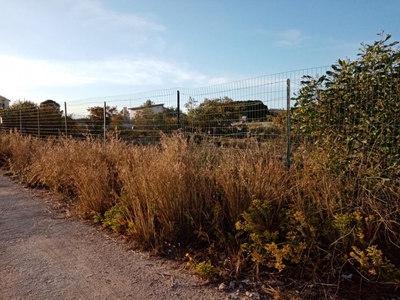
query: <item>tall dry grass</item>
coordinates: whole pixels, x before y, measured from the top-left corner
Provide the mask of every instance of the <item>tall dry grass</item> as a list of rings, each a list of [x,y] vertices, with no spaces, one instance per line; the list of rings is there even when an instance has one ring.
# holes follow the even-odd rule
[[[42,151],[43,145],[39,140],[30,136],[25,137],[16,132],[11,132],[7,133],[0,134],[0,164],[6,168],[9,174],[20,177],[23,179],[29,169],[32,162],[35,161],[37,155]]]
[[[84,141],[65,139],[42,141],[30,137],[26,138],[16,135],[2,137],[11,150],[4,152],[4,157],[13,162],[20,162],[14,169],[24,174],[28,183],[34,186],[45,186],[74,199],[79,214],[103,218],[105,212],[118,203],[118,208],[126,220],[125,227],[129,227],[129,233],[143,245],[150,247],[158,247],[165,242],[187,244],[200,237],[204,242],[211,243],[216,240],[227,242],[227,232],[234,234],[234,224],[255,197],[279,202],[286,197],[287,174],[273,151],[266,148],[243,149],[235,148],[217,148],[189,143],[182,136],[162,137],[161,145],[135,146],[111,139],[105,143],[98,140],[88,139]],[[22,146],[25,152],[14,151]]]
[[[99,140],[88,139],[84,141],[69,139],[68,138],[51,141],[42,141],[45,146],[41,152],[37,154],[31,164],[29,169],[26,174],[28,184],[34,185],[44,186],[54,190],[75,201],[77,211],[83,215],[103,215],[108,209],[114,205],[118,198],[119,187],[118,183],[117,172],[115,169],[116,162],[119,158],[119,153],[123,151],[125,144],[112,141],[106,144]]]
[[[383,257],[390,259],[396,266],[400,263],[396,254],[399,250],[400,213],[399,198],[400,192],[398,183],[382,179],[371,179],[363,177],[365,171],[361,165],[353,170],[352,176],[338,176],[325,168],[330,158],[309,148],[307,155],[303,157],[288,171],[277,155],[274,145],[265,144],[239,148],[192,144],[180,136],[163,136],[159,145],[135,146],[110,137],[107,142],[88,138],[84,141],[69,139],[38,140],[31,137],[23,137],[16,133],[0,134],[0,160],[3,166],[33,186],[43,186],[61,193],[73,203],[79,215],[101,221],[104,225],[127,234],[136,244],[146,248],[160,249],[165,245],[204,247],[233,254],[240,254],[240,244],[249,244],[258,233],[260,239],[252,242],[260,249],[260,253],[248,252],[247,264],[255,263],[258,259],[260,266],[273,254],[277,257],[283,255],[283,246],[288,245],[303,255],[303,260],[285,260],[288,270],[291,263],[302,271],[295,274],[318,276],[339,276],[345,265],[354,266],[367,279],[369,272],[385,272],[392,269]],[[277,231],[275,253],[265,253],[266,238],[274,235]],[[238,231],[235,225],[239,220],[246,230]],[[373,251],[376,244],[385,256]],[[307,251],[296,249],[297,242],[302,248],[307,247]],[[240,267],[231,265],[237,274]],[[255,254],[267,256],[256,258]]]
[[[125,202],[124,213],[128,215],[130,220],[130,227],[139,240],[151,240],[152,245],[159,245],[166,241],[173,244],[180,243],[186,244],[200,237],[207,242],[226,239],[227,232],[233,232],[235,222],[239,219],[242,212],[247,208],[254,197],[270,197],[277,200],[283,196],[276,191],[286,182],[282,179],[285,175],[283,168],[265,153],[261,156],[259,151],[249,151],[203,147],[189,143],[179,136],[169,137],[164,136],[160,146],[134,147],[125,153],[123,158],[117,166],[121,183],[121,196]],[[280,169],[281,177],[277,176]]]

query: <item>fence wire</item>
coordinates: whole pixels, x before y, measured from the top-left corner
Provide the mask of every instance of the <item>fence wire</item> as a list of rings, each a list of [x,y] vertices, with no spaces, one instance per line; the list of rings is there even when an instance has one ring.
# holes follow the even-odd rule
[[[120,139],[141,143],[158,142],[161,133],[179,132],[191,136],[200,136],[211,144],[220,146],[234,144],[268,143],[272,140],[280,145],[282,154],[290,155],[289,140],[287,134],[290,130],[291,119],[287,120],[287,112],[294,109],[294,98],[299,96],[299,91],[305,78],[317,78],[331,70],[331,67],[318,67],[270,75],[204,87],[166,89],[127,95],[78,100],[65,103],[43,103],[39,105],[32,103],[14,103],[10,108],[1,110],[1,120],[0,129],[4,131],[15,130],[23,134],[41,137],[68,135],[80,139],[90,134],[103,138],[112,133],[118,134]],[[361,123],[355,114],[361,113],[349,110],[345,101],[343,106],[332,106],[330,111],[321,118],[312,121],[326,130],[321,124],[330,124],[341,128],[343,134],[352,132],[351,128],[357,127],[364,128],[366,132],[374,125]],[[368,107],[364,111],[375,111],[383,96],[377,90],[373,93],[359,95]],[[312,139],[316,132],[296,131],[297,136],[292,139],[296,146],[307,138]],[[394,135],[399,136],[399,118],[386,120]],[[399,98],[399,86],[397,81],[397,86],[391,90],[392,96]],[[398,154],[399,144],[390,144],[390,151]],[[289,78],[290,86],[286,85]],[[347,92],[343,87],[342,92]]]
[[[293,97],[300,86],[300,80],[303,75],[317,76],[327,71],[326,67],[287,72],[210,86],[190,89],[186,88],[159,90],[136,94],[78,100],[64,103],[64,110],[60,109],[51,110],[51,107],[22,105],[11,110],[3,112],[1,126],[3,130],[15,129],[22,133],[42,137],[52,135],[69,134],[75,136],[86,134],[102,134],[104,130],[112,130],[116,128],[123,132],[122,138],[130,139],[159,136],[159,132],[169,132],[180,129],[186,132],[197,133],[221,137],[266,136],[276,136],[282,134],[271,121],[273,116],[287,109],[287,78],[291,81],[290,92]],[[106,112],[116,107],[111,116],[103,113],[106,106]],[[91,107],[99,109],[90,111]],[[156,109],[161,106],[161,111]]]

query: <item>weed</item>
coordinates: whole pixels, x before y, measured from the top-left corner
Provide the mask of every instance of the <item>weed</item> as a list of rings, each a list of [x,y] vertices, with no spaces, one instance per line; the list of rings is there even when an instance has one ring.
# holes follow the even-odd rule
[[[209,280],[212,279],[215,274],[216,269],[210,262],[202,261],[198,263],[194,261],[196,260],[188,253],[187,252],[185,256],[188,260],[186,266],[193,270],[200,277],[205,280]]]

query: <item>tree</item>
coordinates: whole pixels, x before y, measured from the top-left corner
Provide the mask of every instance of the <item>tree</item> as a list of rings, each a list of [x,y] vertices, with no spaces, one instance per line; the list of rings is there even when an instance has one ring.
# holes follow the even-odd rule
[[[157,105],[149,99],[139,107],[141,108],[137,110],[134,119],[135,130],[136,129],[146,135],[147,135],[151,132],[157,133],[161,131],[165,133],[174,131],[178,129],[178,109],[174,107],[165,107],[162,105]],[[180,124],[186,124],[186,115],[180,111]]]
[[[155,103],[149,99],[139,107],[142,108],[138,110],[135,115],[134,120],[135,128],[139,129],[140,130],[150,131],[155,130],[160,130],[163,124],[163,114],[154,112],[153,107]]]
[[[123,110],[118,113],[111,116],[110,125],[111,125],[113,129],[119,130],[123,129],[123,126],[126,121],[125,118],[124,112]]]
[[[309,138],[315,148],[324,150],[330,158],[330,167],[336,170],[345,171],[348,175],[356,168],[363,167],[366,176],[372,177],[399,178],[400,174],[398,162],[400,157],[400,105],[399,101],[400,89],[400,51],[394,47],[398,42],[389,43],[390,35],[383,37],[371,45],[363,44],[358,59],[354,61],[348,60],[338,60],[326,74],[317,78],[305,76],[298,94],[293,112],[293,128],[296,135],[301,135]]]
[[[165,127],[164,131],[168,131],[166,132],[177,130],[178,128],[178,108],[172,107],[167,107],[164,109],[163,116],[163,122]],[[180,125],[181,127],[185,127],[187,124],[187,114],[186,114],[181,111],[179,111]]]
[[[242,120],[242,116],[246,116],[248,121],[260,121],[265,119],[268,114],[268,107],[259,100],[235,101],[226,96],[223,98],[205,99],[200,105],[196,106],[194,99],[190,98],[188,103],[185,105],[188,110],[188,122],[191,127],[204,132],[209,132],[215,134],[225,134],[232,133],[232,123]]]
[[[144,108],[148,107],[152,107],[150,106],[155,105],[155,102],[154,102],[149,99],[147,99],[145,103],[140,106]]]
[[[63,113],[60,109],[60,105],[56,102],[52,100],[48,100],[43,102],[38,105],[30,101],[25,100],[23,101],[17,101],[8,108],[2,111],[2,127],[8,130],[13,129],[19,130],[23,134],[29,134],[41,137],[53,136],[65,132],[65,120],[62,115]],[[74,121],[68,116],[67,121],[72,130],[74,126]]]
[[[105,117],[105,122],[108,127],[111,123],[112,117],[118,113],[117,107],[113,107],[107,106],[106,105],[105,116],[104,116],[104,107],[100,106],[93,106],[95,107],[90,107],[86,110],[89,112],[89,116],[87,118],[87,123],[90,127],[92,133],[96,134],[100,134],[103,130],[104,122],[104,117]]]
[[[225,132],[227,127],[229,127],[231,123],[239,120],[240,114],[238,108],[233,105],[234,101],[227,96],[223,98],[218,98],[210,99],[206,98],[203,102],[193,108],[188,108],[188,120],[191,127],[199,131],[207,132],[215,134],[216,133],[221,133]],[[188,105],[193,106],[189,103]]]
[[[58,135],[65,130],[63,119],[62,117],[63,113],[60,109],[60,105],[53,100],[48,100],[41,102],[39,107],[40,111],[39,120],[40,126],[40,130],[39,134],[42,136],[54,135]]]
[[[54,109],[54,110],[59,112],[61,111],[60,108],[60,103],[59,105],[56,101],[49,99],[40,103],[40,107],[50,107]]]
[[[38,129],[39,119],[39,107],[34,103],[30,101],[22,101],[20,100],[15,102],[6,109],[2,111],[2,116],[3,128],[10,130],[17,130],[24,134],[30,134],[37,135],[39,131]]]
[[[198,101],[193,98],[194,97],[189,97],[188,102],[184,103],[186,104],[184,105],[187,110],[191,110],[196,108],[197,106]]]

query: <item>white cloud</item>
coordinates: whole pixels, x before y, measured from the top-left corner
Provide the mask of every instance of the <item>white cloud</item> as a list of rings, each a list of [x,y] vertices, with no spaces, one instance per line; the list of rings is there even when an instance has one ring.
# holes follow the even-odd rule
[[[129,13],[130,14],[115,12],[117,11],[106,10],[102,4],[98,1],[90,0],[80,1],[72,7],[71,11],[70,11],[72,15],[83,20],[87,24],[94,26],[120,27],[121,28],[128,29],[154,31],[159,31],[161,32],[167,29],[163,26],[158,24],[147,20],[144,17]]]
[[[251,35],[256,35],[256,36],[260,35],[268,38],[272,40],[272,42],[275,46],[288,48],[293,47],[297,47],[303,45],[305,41],[309,40],[311,37],[306,35],[305,33],[300,30],[296,29],[291,29],[276,31],[268,30],[260,28],[252,30],[248,33]]]
[[[6,96],[9,95],[12,99],[19,98],[20,92],[32,89],[39,90],[62,88],[93,87],[98,86],[126,87],[127,86],[140,88],[143,91],[149,88],[169,88],[175,86],[182,86],[187,87],[207,85],[226,82],[224,78],[213,78],[199,73],[188,68],[183,68],[168,62],[149,58],[140,58],[136,59],[128,58],[120,58],[92,61],[62,61],[40,60],[32,60],[11,56],[0,55],[0,81],[2,84],[2,89],[1,93]]]
[[[223,78],[214,78],[200,73],[188,66],[182,66],[185,62],[173,63],[169,57],[177,57],[175,44],[168,40],[170,33],[167,28],[158,22],[156,16],[136,11],[125,12],[121,9],[110,9],[106,1],[92,0],[41,0],[41,6],[28,0],[19,0],[5,4],[5,19],[0,20],[0,24],[14,24],[11,32],[7,26],[0,27],[0,34],[3,38],[0,48],[0,72],[1,94],[13,100],[28,97],[33,100],[56,96],[60,98],[77,97],[97,96],[107,90],[118,93],[124,93],[128,90],[137,91],[145,91],[149,89],[162,89],[176,86],[191,87],[211,85],[228,81]],[[83,96],[78,95],[83,91],[87,93]]]
[[[31,60],[10,56],[0,55],[0,81],[4,87],[28,87],[65,86],[71,86],[91,83],[93,79],[86,76],[78,76],[69,70],[66,64],[41,60]]]
[[[284,31],[278,32],[275,35],[277,39],[278,40],[274,43],[278,46],[283,47],[293,47],[298,46],[302,44],[307,40],[310,38],[306,36],[299,30],[295,29],[289,29]]]
[[[2,39],[0,46],[0,54],[18,55],[32,58],[59,59],[104,59],[112,55],[117,56],[135,53],[158,55],[163,55],[167,45],[168,30],[154,15],[133,10],[128,12],[117,9],[119,5],[113,5],[113,8],[108,7],[106,2],[95,0],[40,0],[40,5],[33,1],[24,0],[6,2],[2,9],[3,14],[0,23],[0,35]]]

